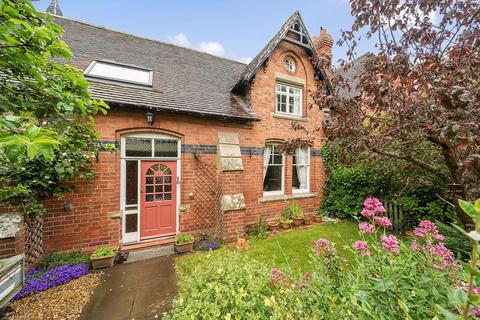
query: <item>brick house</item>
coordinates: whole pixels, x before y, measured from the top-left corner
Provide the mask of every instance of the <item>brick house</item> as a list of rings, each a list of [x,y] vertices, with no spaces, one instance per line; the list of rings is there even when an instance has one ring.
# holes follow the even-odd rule
[[[64,40],[76,56],[70,63],[83,71],[95,98],[101,98],[109,104],[110,110],[106,116],[98,115],[95,119],[101,142],[116,144],[118,152],[101,152],[93,162],[98,177],[93,184],[73,180],[76,190],[62,198],[47,201],[48,214],[44,218],[44,247],[46,251],[80,249],[88,252],[99,246],[121,246],[125,248],[170,242],[178,233],[192,233],[220,225],[223,238],[232,238],[262,216],[270,221],[278,220],[288,201],[296,201],[306,213],[314,213],[321,203],[324,180],[320,139],[316,139],[311,147],[300,148],[289,154],[280,153],[278,147],[284,140],[302,136],[292,129],[292,120],[312,129],[322,126],[324,112],[317,106],[309,107],[313,102],[309,92],[316,90],[316,81],[328,81],[329,70],[323,70],[312,64],[312,58],[321,56],[331,60],[332,38],[322,29],[318,37],[310,38],[299,12],[295,12],[272,39],[248,65],[189,49],[120,32],[58,16],[56,20],[64,29]],[[10,255],[19,250],[22,233],[21,226],[16,237],[0,240],[0,255]]]

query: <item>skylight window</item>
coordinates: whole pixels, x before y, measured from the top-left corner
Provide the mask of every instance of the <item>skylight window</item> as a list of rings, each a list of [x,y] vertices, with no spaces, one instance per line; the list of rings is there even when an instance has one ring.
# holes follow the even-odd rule
[[[147,69],[128,65],[120,64],[114,62],[100,61],[93,61],[85,71],[84,74],[88,77],[103,79],[146,86],[152,86],[153,71]]]

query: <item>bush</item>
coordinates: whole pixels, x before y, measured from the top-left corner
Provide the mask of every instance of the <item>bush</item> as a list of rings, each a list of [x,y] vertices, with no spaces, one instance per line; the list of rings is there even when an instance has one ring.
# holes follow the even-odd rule
[[[265,220],[265,218],[261,217],[260,217],[258,221],[248,227],[247,233],[250,238],[255,239],[264,239],[269,235],[268,226]]]
[[[39,269],[43,271],[49,270],[58,266],[66,265],[89,264],[89,257],[80,251],[72,251],[70,252],[54,252],[46,254],[43,258],[40,264]]]
[[[470,240],[459,230],[449,225],[437,221],[437,223],[439,230],[445,237],[445,244],[449,249],[453,251],[455,255],[459,260],[467,262],[470,260],[470,256],[472,249],[472,244]]]
[[[118,250],[119,249],[115,248],[102,247],[97,249],[91,254],[90,259],[94,259],[110,257],[114,256],[117,254]]]
[[[179,295],[173,302],[173,314],[165,317],[165,319],[277,319],[304,319],[300,309],[301,303],[296,303],[296,295],[293,289],[287,287],[279,289],[271,282],[271,269],[264,265],[240,253],[227,252],[222,256],[206,256],[207,263],[196,266],[191,274],[185,275],[180,274],[179,277],[183,279],[180,284]]]
[[[341,166],[332,167],[329,173],[324,192],[325,197],[321,207],[322,211],[335,214],[336,217],[343,219],[356,219],[362,207],[363,200],[366,196],[378,194],[378,186],[375,181],[373,171],[365,165],[356,165],[351,167]]]

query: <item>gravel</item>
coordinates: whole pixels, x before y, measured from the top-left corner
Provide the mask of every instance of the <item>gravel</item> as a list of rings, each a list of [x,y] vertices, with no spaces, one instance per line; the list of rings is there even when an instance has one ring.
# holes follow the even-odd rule
[[[101,274],[97,273],[92,273],[69,282],[63,285],[55,287],[39,293],[31,295],[13,302],[9,305],[13,310],[6,315],[6,319],[10,320],[31,319],[39,320],[43,319],[47,320],[66,319],[78,319],[84,306],[89,300],[94,290],[101,281]]]

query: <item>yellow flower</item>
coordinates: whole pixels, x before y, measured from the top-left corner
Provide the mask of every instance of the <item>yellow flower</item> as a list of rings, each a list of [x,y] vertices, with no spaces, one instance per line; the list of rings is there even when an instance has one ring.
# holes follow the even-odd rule
[[[231,320],[231,314],[229,313],[227,313],[225,317],[225,320]]]

